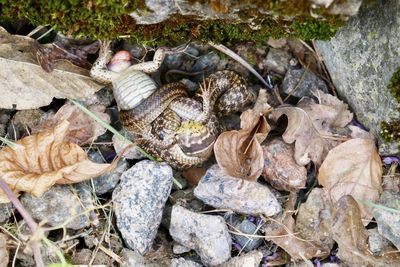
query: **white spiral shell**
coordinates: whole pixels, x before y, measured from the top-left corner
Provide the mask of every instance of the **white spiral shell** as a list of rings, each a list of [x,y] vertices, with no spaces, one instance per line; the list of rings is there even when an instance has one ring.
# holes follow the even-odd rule
[[[114,97],[120,110],[128,110],[136,107],[152,94],[152,93],[158,89],[154,81],[147,75],[141,71],[133,70],[128,69],[122,73],[117,78],[112,81],[113,87]]]

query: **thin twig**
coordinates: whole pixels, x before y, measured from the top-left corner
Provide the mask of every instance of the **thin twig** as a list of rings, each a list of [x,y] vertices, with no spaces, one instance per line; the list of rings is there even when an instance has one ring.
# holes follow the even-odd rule
[[[2,178],[0,178],[0,187],[4,192],[6,194],[8,198],[13,204],[25,221],[30,229],[33,238],[31,240],[30,246],[31,246],[36,264],[37,267],[43,267],[45,266],[41,255],[40,247],[40,243],[37,238],[42,236],[37,234],[39,233],[38,225],[33,219],[24,207],[17,197],[8,186]]]

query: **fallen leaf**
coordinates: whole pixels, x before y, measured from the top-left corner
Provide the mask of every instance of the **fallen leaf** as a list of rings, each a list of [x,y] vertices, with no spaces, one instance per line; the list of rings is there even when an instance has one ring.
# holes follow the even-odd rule
[[[330,149],[331,149],[340,143],[341,139],[335,137],[336,128],[345,127],[352,119],[353,115],[347,109],[347,105],[333,96],[318,91],[314,93],[319,97],[319,103],[315,103],[313,99],[305,97],[300,100],[296,107],[288,106],[281,106],[274,110],[271,115],[272,119],[276,120],[283,115],[288,116],[288,124],[286,130],[282,136],[285,142],[290,144],[295,142],[295,158],[297,163],[302,166],[306,165],[311,161],[319,167]]]
[[[278,190],[291,191],[295,192],[305,187],[307,176],[307,169],[303,166],[299,166],[294,159],[294,150],[293,146],[285,143],[280,139],[276,139],[263,146],[264,166],[262,174],[265,180],[271,184],[274,188]]]
[[[317,257],[318,258],[326,258],[329,254],[330,250],[325,250],[315,242],[311,241],[305,239],[297,233],[295,233],[295,220],[292,216],[294,208],[294,204],[296,200],[295,194],[291,193],[288,202],[286,203],[285,212],[283,216],[280,221],[276,220],[270,227],[265,230],[265,239],[272,241],[288,253],[292,259],[296,261],[299,260],[309,259]]]
[[[264,165],[263,152],[260,144],[266,137],[270,129],[270,128],[264,116],[271,108],[266,101],[266,90],[260,90],[259,96],[253,109],[248,110],[242,113],[241,118],[241,130],[235,130],[222,133],[217,139],[214,145],[214,152],[218,165],[230,176],[246,180],[256,180],[261,174]]]
[[[10,147],[6,147],[0,151],[0,176],[17,195],[22,191],[27,192],[37,197],[41,196],[48,188],[55,184],[70,184],[75,183],[101,175],[110,168],[110,164],[99,164],[91,162],[82,148],[75,144],[65,141],[69,125],[68,121],[64,121],[52,129],[26,137],[16,142],[17,146],[13,149]],[[1,190],[0,195],[0,203],[5,203],[9,202],[7,196]]]
[[[325,193],[329,200],[334,204],[342,197],[346,195],[350,195],[357,199],[366,200],[374,202],[378,200],[381,192],[382,172],[382,167],[381,160],[376,148],[373,140],[369,139],[362,139],[358,138],[349,140],[341,144],[330,151],[319,170],[318,179],[319,183],[324,187]],[[359,203],[362,217],[365,221],[366,225],[373,216],[370,207]]]
[[[32,130],[33,133],[41,132],[49,128],[51,128],[65,120],[67,120],[70,124],[66,138],[66,140],[77,144],[82,145],[90,143],[96,139],[99,136],[105,133],[106,129],[85,113],[75,105],[68,103],[60,108],[54,116],[46,120],[35,126]],[[104,113],[106,107],[102,105],[93,105],[88,107],[88,109],[101,118],[104,122],[110,123],[110,118],[108,114]]]
[[[6,267],[8,266],[9,258],[9,253],[7,247],[7,236],[1,233],[0,234],[0,267]]]
[[[296,223],[296,231],[304,238],[308,240],[312,240],[316,244],[324,248],[325,251],[330,251],[334,245],[334,241],[332,237],[331,228],[332,220],[330,210],[332,205],[325,199],[323,188],[314,188],[309,194],[307,198],[306,202],[301,204],[297,212]]]
[[[2,67],[0,69],[0,88],[2,88],[2,95],[0,99],[0,108],[11,109],[15,107],[17,109],[32,109],[48,105],[52,102],[53,98],[68,98],[73,99],[85,97],[94,93],[104,86],[93,81],[89,76],[89,70],[78,67],[73,65],[69,62],[64,60],[57,61],[54,66],[54,71],[50,73],[45,72],[37,61],[35,46],[36,41],[26,36],[12,35],[7,32],[4,28],[0,27],[0,63]]]
[[[34,43],[37,51],[37,57],[38,61],[41,66],[45,71],[52,72],[57,62],[61,60],[66,60],[77,66],[82,67],[80,68],[90,69],[92,65],[87,59],[89,53],[92,54],[96,53],[100,46],[100,42],[96,42],[89,44],[84,44],[78,43],[74,40],[65,38],[59,38],[52,43],[48,45],[43,45],[36,42]]]
[[[378,266],[386,267],[389,266],[400,266],[400,257],[399,253],[387,253],[380,256],[374,256],[368,249],[368,234],[361,220],[361,214],[359,206],[352,196],[346,195],[339,199],[332,210],[332,217],[333,221],[332,228],[332,234],[334,239],[337,243],[339,248],[337,255],[343,263],[350,267],[369,266],[373,267]]]

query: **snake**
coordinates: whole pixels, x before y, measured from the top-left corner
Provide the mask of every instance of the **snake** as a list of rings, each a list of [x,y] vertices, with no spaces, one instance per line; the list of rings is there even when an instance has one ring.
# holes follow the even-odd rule
[[[165,161],[175,169],[181,170],[200,165],[206,161],[211,155],[213,150],[213,145],[221,130],[219,118],[235,112],[240,111],[254,101],[255,97],[253,92],[248,89],[245,80],[234,71],[225,70],[215,72],[204,79],[196,97],[189,97],[188,90],[184,84],[179,82],[165,84],[156,90],[152,90],[154,86],[149,82],[149,87],[152,91],[149,96],[144,89],[142,93],[129,94],[124,91],[130,90],[130,80],[132,75],[113,83],[114,87],[118,88],[119,95],[114,93],[117,103],[125,103],[132,102],[139,103],[133,108],[120,110],[119,114],[122,125],[129,133],[138,137],[134,142],[148,153]],[[145,94],[145,98],[137,100],[138,95]],[[146,79],[141,82],[146,85]]]

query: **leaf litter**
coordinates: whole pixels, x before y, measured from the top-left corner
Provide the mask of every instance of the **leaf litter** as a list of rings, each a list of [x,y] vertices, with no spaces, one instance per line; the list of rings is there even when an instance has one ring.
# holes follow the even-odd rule
[[[312,97],[304,97],[294,105],[282,104],[272,108],[268,102],[267,91],[261,90],[253,108],[243,112],[240,117],[240,129],[221,133],[214,145],[215,159],[220,168],[232,177],[255,182],[262,176],[269,185],[276,190],[290,192],[284,212],[274,218],[265,218],[267,223],[261,228],[266,238],[278,246],[276,256],[271,258],[271,263],[278,258],[279,265],[289,261],[286,255],[293,261],[311,263],[311,259],[325,260],[333,251],[334,245],[338,244],[337,256],[343,264],[350,266],[400,266],[400,255],[395,251],[384,251],[374,256],[368,249],[368,234],[365,227],[373,218],[373,208],[368,203],[376,203],[386,188],[382,188],[382,177],[384,170],[372,134],[351,124],[353,117],[346,104],[334,96],[317,90]],[[13,147],[6,147],[0,151],[0,175],[16,195],[26,192],[39,197],[54,184],[70,184],[96,177],[110,170],[111,164],[100,164],[90,161],[80,145],[89,144],[106,130],[85,113],[72,104],[64,104],[54,116],[34,127],[32,135],[17,141]],[[12,69],[26,69],[34,74],[35,79],[43,79],[46,95],[74,99],[94,93],[100,87],[87,77],[87,69],[90,65],[85,59],[98,48],[96,43],[84,47],[61,39],[49,46],[44,46],[27,37],[10,35],[1,28],[0,33],[4,40],[0,45],[0,60]],[[14,103],[19,108],[36,108],[50,103],[49,98],[39,103],[28,99],[17,102],[4,98],[0,107],[11,108]],[[206,167],[188,169],[183,175],[194,185],[208,172]],[[101,105],[94,105],[87,108],[100,121],[110,124],[110,117],[104,112],[106,107]],[[32,96],[37,92],[18,71],[14,76],[10,76],[16,84],[22,83],[27,96]],[[287,118],[287,126],[281,137],[276,135],[279,120],[284,114]],[[84,87],[80,93],[65,87],[67,80]],[[0,238],[0,258],[9,256]],[[313,70],[318,69],[318,61],[302,58],[306,61],[311,60]],[[10,201],[0,190],[0,203]],[[24,53],[8,53],[15,50],[14,42]],[[310,178],[310,173],[313,168],[317,174]],[[12,96],[16,89],[8,86]],[[79,66],[77,70],[66,60]],[[3,76],[9,75],[0,71]]]

